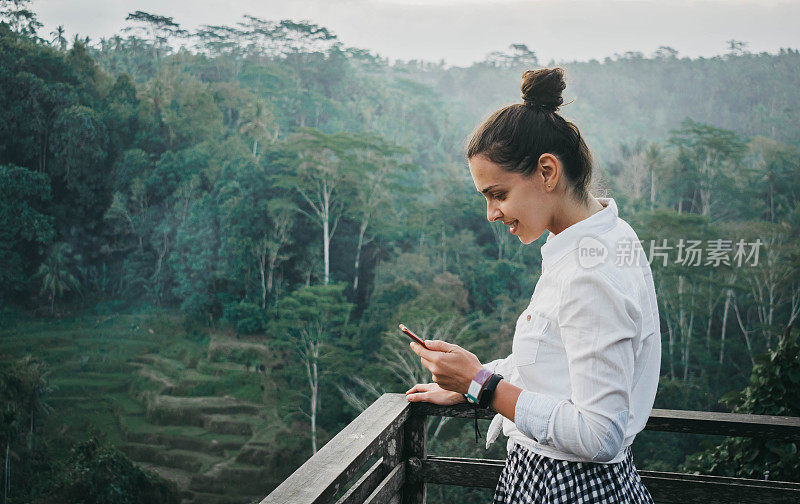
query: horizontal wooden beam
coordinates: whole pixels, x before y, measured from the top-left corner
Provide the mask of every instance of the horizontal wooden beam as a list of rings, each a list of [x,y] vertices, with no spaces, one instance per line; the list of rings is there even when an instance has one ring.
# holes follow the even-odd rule
[[[649,430],[704,434],[714,434],[730,436],[740,436],[795,441],[800,441],[800,417],[737,414],[732,413],[653,409],[645,429]],[[440,406],[428,403],[414,403],[411,410],[413,415],[426,415],[465,418],[474,418],[475,414],[474,406],[469,404],[461,404],[449,406]],[[478,409],[478,419],[492,419],[496,413],[491,410]]]
[[[388,469],[383,463],[383,458],[380,458],[376,463],[371,466],[363,476],[357,481],[352,486],[341,498],[337,500],[336,504],[362,504],[369,495],[373,492],[388,473]]]
[[[800,417],[739,414],[733,413],[690,411],[678,410],[653,409],[645,428],[649,430],[704,434],[713,434],[729,436],[740,436],[791,441],[800,441]]]
[[[686,504],[695,502],[706,504],[725,504],[733,502],[745,504],[766,502],[778,504],[797,504],[800,500],[800,483],[766,481],[712,476],[645,471],[639,471],[640,476],[656,502],[660,504]],[[423,476],[428,483],[489,488],[495,488],[505,464],[504,460],[473,459],[453,457],[437,457],[431,456],[423,461]]]
[[[376,451],[386,443],[404,423],[410,414],[409,403],[403,394],[384,394],[374,402],[266,497],[260,504],[326,504],[331,502],[335,496]]]
[[[397,499],[397,495],[405,481],[405,463],[400,463],[391,470],[387,476],[364,502],[364,504],[385,504]]]
[[[744,504],[796,504],[800,502],[800,483],[757,480],[750,479],[649,471],[639,471],[640,476],[657,504],[683,504],[692,503],[725,504],[731,503]]]
[[[495,488],[505,464],[505,460],[475,459],[455,457],[428,456],[423,462],[422,472],[424,480],[428,483],[487,488]]]

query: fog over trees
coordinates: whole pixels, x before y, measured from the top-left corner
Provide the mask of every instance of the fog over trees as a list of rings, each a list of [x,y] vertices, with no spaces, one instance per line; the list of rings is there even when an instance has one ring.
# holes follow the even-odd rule
[[[4,502],[60,502],[118,473],[136,482],[129,501],[92,497],[102,502],[215,502],[211,496],[263,497],[383,392],[400,392],[428,376],[395,328],[401,321],[423,337],[447,339],[472,351],[484,362],[510,354],[515,317],[528,304],[541,268],[540,244],[524,247],[499,223],[487,223],[483,198],[475,191],[464,157],[464,140],[481,119],[500,106],[518,101],[522,71],[544,65],[533,48],[519,43],[466,68],[414,61],[392,63],[368,50],[345,46],[330,29],[307,22],[246,17],[234,25],[185,30],[178,19],[138,10],[127,15],[128,29],[106,39],[66,38],[63,27],[46,34],[26,0],[0,0],[0,394],[5,405],[0,417]],[[577,124],[595,157],[595,194],[612,196],[638,234],[653,268],[661,317],[663,357],[656,407],[800,416],[796,323],[800,314],[800,52],[750,53],[743,41],[730,40],[728,52],[711,58],[686,59],[669,46],[648,55],[631,51],[598,61],[566,63],[567,86],[562,114]],[[648,431],[637,438],[634,453],[639,469],[702,471],[727,475],[800,481],[797,446],[690,439]],[[504,458],[503,442],[488,451],[466,442],[471,423],[431,424],[431,450],[457,456]],[[471,489],[439,487],[428,496],[435,502],[482,502],[485,496]]]

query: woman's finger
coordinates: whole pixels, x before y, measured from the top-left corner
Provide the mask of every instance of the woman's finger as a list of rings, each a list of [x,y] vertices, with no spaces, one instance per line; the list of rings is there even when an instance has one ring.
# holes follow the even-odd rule
[[[459,348],[458,345],[453,344],[440,340],[426,340],[426,345],[429,349],[433,351],[446,352],[450,352],[454,351]]]
[[[427,401],[432,392],[420,392],[412,394],[411,394],[406,397],[410,401],[416,401],[429,402]]]
[[[416,392],[421,390],[421,385],[419,384],[415,384],[412,388],[406,391],[406,394],[408,394]]]
[[[427,369],[433,373],[434,371],[435,364],[431,361],[423,357],[420,357],[421,361],[421,362]]]
[[[410,389],[405,393],[407,394],[417,392],[426,392],[430,390],[434,387],[435,387],[435,383],[428,383],[426,384],[416,384]]]

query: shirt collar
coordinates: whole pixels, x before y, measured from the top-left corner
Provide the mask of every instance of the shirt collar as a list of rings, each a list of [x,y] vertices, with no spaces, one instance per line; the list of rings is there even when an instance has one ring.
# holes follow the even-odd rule
[[[618,216],[618,209],[613,198],[596,198],[605,207],[591,216],[572,225],[555,235],[550,233],[541,248],[542,262],[543,268],[553,265],[567,253],[577,248],[581,239],[587,236],[597,236],[611,229],[616,225]]]

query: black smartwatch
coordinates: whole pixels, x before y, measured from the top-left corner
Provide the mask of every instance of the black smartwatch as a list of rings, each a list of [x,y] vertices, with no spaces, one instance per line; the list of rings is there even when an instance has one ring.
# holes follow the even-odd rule
[[[494,392],[498,383],[503,379],[503,376],[499,374],[493,374],[487,381],[482,391],[481,391],[478,403],[478,407],[485,409],[489,409],[492,403]]]

